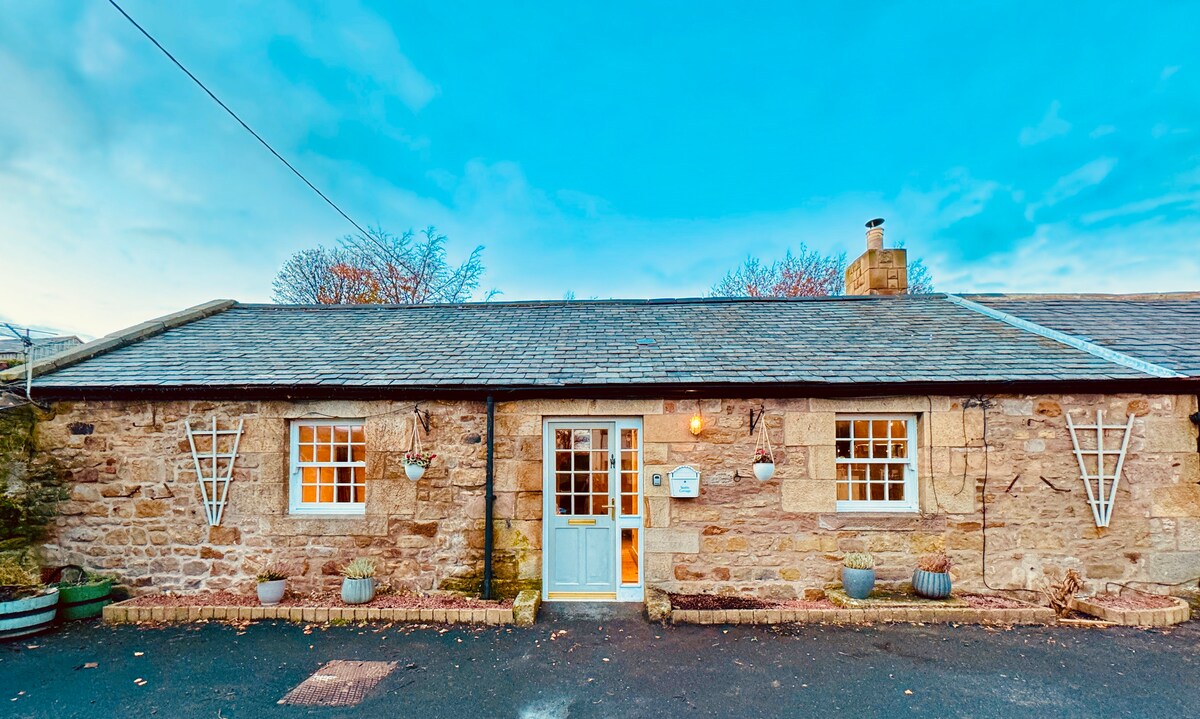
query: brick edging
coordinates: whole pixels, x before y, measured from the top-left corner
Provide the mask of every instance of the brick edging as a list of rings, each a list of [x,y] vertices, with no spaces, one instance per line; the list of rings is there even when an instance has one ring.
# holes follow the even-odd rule
[[[114,624],[148,622],[191,622],[203,620],[247,621],[262,620],[276,620],[311,623],[346,622],[443,623],[461,623],[495,625],[516,625],[512,608],[464,609],[426,609],[347,607],[299,607],[279,606],[273,607],[185,606],[173,607],[132,605],[132,600],[105,606],[102,613],[104,623]]]
[[[1187,621],[1190,617],[1190,607],[1184,599],[1172,597],[1177,606],[1160,609],[1118,609],[1091,602],[1086,599],[1074,599],[1071,606],[1078,611],[1091,615],[1103,620],[1127,626],[1141,626],[1154,627],[1169,626]]]
[[[952,608],[902,608],[890,607],[851,609],[836,608],[820,609],[803,609],[671,610],[672,623],[711,624],[768,624],[801,623],[850,624],[879,623],[926,623],[993,624],[998,625],[1029,624],[1042,625],[1056,623],[1054,611],[1047,607],[1030,606],[1004,609]]]

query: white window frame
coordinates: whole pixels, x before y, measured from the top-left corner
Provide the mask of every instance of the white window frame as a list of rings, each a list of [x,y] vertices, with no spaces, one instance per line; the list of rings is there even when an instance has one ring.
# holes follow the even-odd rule
[[[301,501],[302,467],[353,467],[362,472],[365,479],[366,465],[365,458],[360,462],[316,462],[300,463],[299,444],[300,427],[336,426],[363,427],[365,432],[365,422],[361,419],[295,419],[290,421],[290,450],[289,513],[299,515],[321,515],[360,516],[365,514],[365,502],[347,503],[306,503]],[[366,490],[366,484],[364,480],[364,495]]]
[[[834,421],[884,420],[891,421],[896,420],[905,421],[907,430],[908,457],[901,461],[905,464],[904,477],[904,501],[882,500],[836,500],[836,512],[877,512],[914,513],[919,511],[919,490],[917,424],[918,417],[914,414],[874,414],[838,413]],[[842,458],[836,456],[836,442],[840,439],[837,435],[835,423],[835,464],[840,465],[869,464],[895,464],[900,463],[893,459],[868,459]],[[835,478],[835,483],[840,482]]]

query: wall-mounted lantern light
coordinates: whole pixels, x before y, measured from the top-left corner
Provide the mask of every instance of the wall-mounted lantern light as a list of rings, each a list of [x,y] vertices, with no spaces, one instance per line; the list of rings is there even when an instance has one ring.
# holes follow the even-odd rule
[[[697,410],[689,422],[689,429],[692,435],[699,436],[703,429],[703,419],[701,413],[699,400],[697,400]]]

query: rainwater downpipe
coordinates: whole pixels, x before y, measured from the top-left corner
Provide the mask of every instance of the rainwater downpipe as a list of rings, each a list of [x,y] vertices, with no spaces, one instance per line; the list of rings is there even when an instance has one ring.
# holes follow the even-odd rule
[[[482,590],[482,599],[492,599],[492,585],[493,565],[492,561],[493,545],[493,513],[494,491],[494,398],[489,395],[486,401],[487,420],[485,498],[484,566]]]

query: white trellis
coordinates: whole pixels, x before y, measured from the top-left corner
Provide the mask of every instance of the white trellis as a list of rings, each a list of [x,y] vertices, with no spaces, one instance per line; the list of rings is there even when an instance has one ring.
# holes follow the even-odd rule
[[[240,418],[236,429],[219,430],[215,416],[208,428],[194,429],[189,421],[186,426],[187,433],[207,520],[210,526],[216,526],[220,524],[226,502],[244,422]],[[197,447],[197,440],[208,439],[209,447]],[[229,451],[221,451],[222,443]]]
[[[1066,413],[1066,419],[1082,479],[1097,527],[1108,527],[1121,476],[1135,415],[1129,414],[1125,424],[1104,425],[1104,410],[1097,410],[1095,424],[1085,424],[1077,425],[1072,421],[1070,413]],[[1105,432],[1123,431],[1119,449],[1106,449]],[[1080,430],[1096,433],[1095,447],[1082,447],[1080,441]],[[1116,457],[1112,471],[1107,470],[1109,457]],[[1094,458],[1095,472],[1089,472],[1089,458]]]

